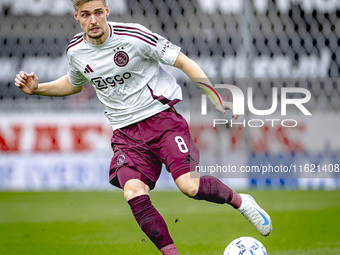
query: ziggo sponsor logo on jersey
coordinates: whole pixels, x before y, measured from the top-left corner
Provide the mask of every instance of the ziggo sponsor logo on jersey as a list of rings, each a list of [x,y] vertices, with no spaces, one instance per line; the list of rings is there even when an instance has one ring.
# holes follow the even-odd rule
[[[118,84],[124,84],[125,82],[125,80],[130,79],[132,75],[131,74],[130,72],[126,72],[122,75],[117,75],[110,77],[105,78],[99,77],[93,78],[91,79],[91,83],[95,85],[98,89],[107,89],[109,86],[114,87]]]

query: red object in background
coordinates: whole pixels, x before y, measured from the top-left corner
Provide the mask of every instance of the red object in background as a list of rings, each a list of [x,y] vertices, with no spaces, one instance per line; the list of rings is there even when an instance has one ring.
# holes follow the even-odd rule
[[[78,125],[71,125],[70,129],[70,131],[71,129],[73,150],[76,151],[87,151],[91,150],[91,143],[88,142],[85,137],[86,137],[87,133],[91,132],[95,132],[102,135],[103,131],[102,126],[98,124],[98,125],[82,125],[76,124]]]
[[[6,137],[0,129],[0,151],[13,152],[17,152],[20,150],[19,146],[22,135],[22,127],[19,125],[12,125],[11,128],[10,133],[11,131],[12,135],[10,138],[7,135]]]
[[[36,134],[33,149],[34,152],[58,152],[60,151],[60,147],[58,130],[58,126],[56,125],[48,125],[44,126],[35,126],[35,132]]]

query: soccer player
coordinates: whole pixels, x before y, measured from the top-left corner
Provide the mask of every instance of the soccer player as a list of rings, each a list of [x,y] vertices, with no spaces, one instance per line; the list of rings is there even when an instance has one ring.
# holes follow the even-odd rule
[[[267,213],[259,207],[253,198],[244,194],[238,194],[215,177],[207,176],[192,178],[190,173],[199,163],[199,152],[190,135],[188,125],[184,118],[172,106],[183,98],[175,79],[162,68],[160,63],[180,68],[193,82],[197,78],[208,80],[204,73],[195,62],[181,53],[179,48],[161,36],[150,31],[138,24],[131,24],[108,22],[109,10],[106,0],[72,0],[75,9],[74,16],[79,23],[83,31],[72,38],[67,48],[67,56],[69,64],[68,71],[66,75],[54,81],[46,83],[38,83],[38,77],[33,73],[29,74],[21,71],[16,76],[14,84],[24,92],[31,95],[58,96],[65,96],[81,92],[84,84],[89,80],[105,110],[105,114],[113,128],[112,147],[114,153],[110,168],[110,183],[124,190],[124,195],[139,226],[162,253],[168,255],[179,254],[169,233],[165,221],[151,203],[149,193],[153,189],[160,174],[162,163],[167,168],[181,192],[191,198],[222,204],[229,204],[240,211],[262,235],[269,235],[272,229],[271,219]],[[228,109],[232,110],[232,103],[224,101],[210,85],[196,82],[199,87],[208,94],[212,95],[216,110],[223,113]]]

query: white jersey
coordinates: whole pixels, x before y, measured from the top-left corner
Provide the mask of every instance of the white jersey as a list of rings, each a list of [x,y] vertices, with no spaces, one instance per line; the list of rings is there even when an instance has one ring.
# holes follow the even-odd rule
[[[91,44],[85,40],[84,32],[76,35],[69,44],[67,50],[67,55],[69,63],[68,72],[68,79],[73,86],[83,86],[88,80],[92,84],[100,101],[105,109],[105,114],[109,120],[113,130],[127,126],[140,121],[158,113],[168,108],[182,99],[181,87],[177,84],[175,78],[168,73],[161,67],[160,63],[170,65],[174,64],[180,51],[179,47],[171,43],[163,37],[148,30],[139,24],[135,24],[108,22],[110,32],[108,38],[103,44],[96,46]]]

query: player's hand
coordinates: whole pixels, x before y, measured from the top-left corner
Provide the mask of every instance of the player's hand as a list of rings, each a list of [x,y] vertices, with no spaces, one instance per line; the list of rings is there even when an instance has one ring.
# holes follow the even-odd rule
[[[226,113],[226,110],[231,110],[233,112],[233,103],[222,100],[222,105],[219,103],[215,106],[216,110],[224,114]],[[233,117],[236,121],[238,119],[239,115],[235,115],[233,114],[232,119]]]
[[[34,93],[38,87],[38,77],[33,73],[28,74],[22,71],[20,71],[19,74],[16,75],[15,82],[15,86],[16,86],[21,89],[24,93],[31,95],[34,94]]]

